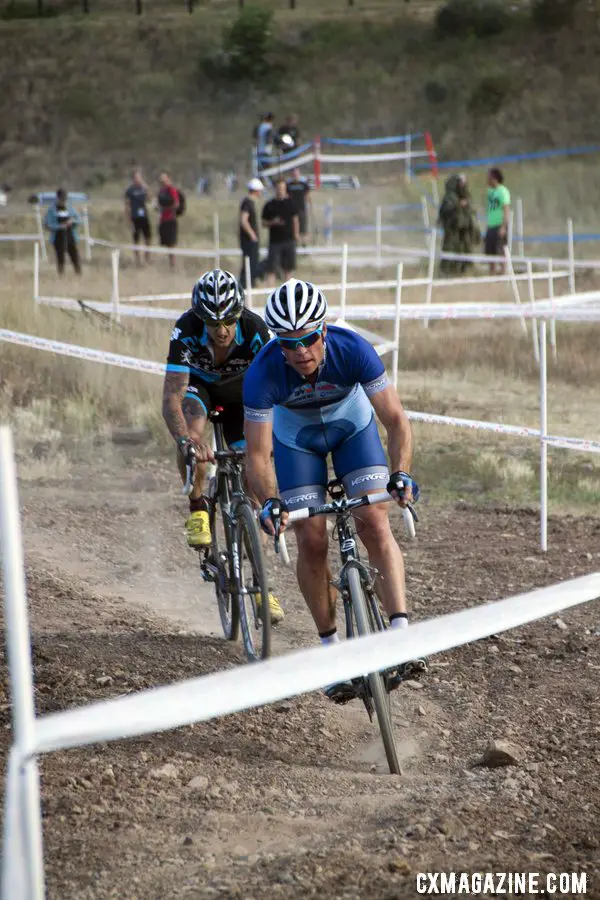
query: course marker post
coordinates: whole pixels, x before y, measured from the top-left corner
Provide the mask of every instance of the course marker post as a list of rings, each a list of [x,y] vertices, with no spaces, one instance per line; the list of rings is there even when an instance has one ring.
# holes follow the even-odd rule
[[[396,280],[396,289],[395,298],[396,312],[393,335],[394,349],[392,355],[392,381],[393,385],[397,390],[399,361],[399,348],[401,320],[400,316],[402,292],[403,266],[403,262],[397,263]]]
[[[548,296],[551,301],[553,310],[554,308],[554,286],[553,263],[553,259],[548,259]],[[556,330],[556,319],[552,317],[550,324],[550,343],[554,361],[558,360],[557,359]]]
[[[511,255],[508,246],[504,246],[504,252],[506,267],[509,277],[510,285],[515,302],[519,305],[521,305],[521,299],[519,291],[517,279],[516,279]],[[527,335],[527,325],[525,317],[521,316],[521,324],[523,332]]]
[[[23,552],[17,488],[17,479],[12,434],[9,426],[1,426],[0,431],[0,531],[1,539],[7,650],[11,689],[13,725],[13,748],[9,768],[9,789],[5,797],[6,822],[18,827],[5,829],[2,881],[3,898],[23,897],[23,900],[44,900],[44,882],[40,786],[37,762],[33,754],[36,739],[33,674],[25,582]]]
[[[318,135],[314,141],[314,159],[313,163],[314,179],[314,183],[315,189],[319,189],[321,186],[321,143],[320,138]]]
[[[341,268],[340,291],[340,316],[345,322],[346,314],[347,282],[348,260],[348,244],[344,244],[342,248]]]
[[[568,268],[569,272],[569,289],[571,294],[575,294],[575,265],[574,244],[573,221],[570,217],[567,221],[568,247],[568,254],[569,264]]]
[[[39,241],[41,250],[41,258],[43,262],[47,262],[47,253],[45,237],[40,204],[38,203],[35,207],[37,229],[39,237]]]
[[[83,213],[82,217],[85,243],[85,257],[86,261],[91,261],[92,257],[89,221],[89,213],[87,203],[83,207]]]
[[[518,196],[516,199],[515,212],[517,236],[517,254],[521,257],[525,255],[524,232],[524,226],[523,203],[522,197]],[[512,251],[512,245],[511,247],[511,253]]]
[[[378,269],[381,269],[382,259],[382,208],[379,204],[376,208],[375,230],[376,246],[376,264]]]
[[[246,288],[245,289],[245,304],[248,309],[252,310],[252,284],[250,260],[250,256],[246,255],[244,257],[244,268]]]
[[[40,293],[39,288],[40,280],[40,245],[37,241],[34,242],[33,255],[33,299],[35,304],[39,304],[39,297]]]
[[[220,268],[220,238],[219,215],[216,211],[213,215],[213,242],[214,248],[215,268]]]
[[[120,312],[119,273],[120,251],[119,249],[114,249],[111,254],[112,278],[112,294],[111,298],[112,308],[112,315],[115,321],[119,323],[121,319]]]
[[[428,205],[426,196],[422,194],[421,199],[421,206],[422,210],[423,226],[426,232],[430,230],[430,221]]]
[[[528,285],[528,292],[531,310],[534,311],[535,307],[535,291],[534,287],[532,263],[529,260],[526,264],[527,279]],[[537,326],[537,322],[534,318],[532,325],[534,357],[537,364],[539,365],[540,361],[540,354],[539,339]]]
[[[406,140],[406,148],[407,154],[405,162],[405,181],[408,185],[412,180],[411,153],[412,155],[412,135],[408,133]]]
[[[547,532],[548,512],[547,443],[547,361],[546,338],[546,320],[541,320],[539,324],[540,377],[540,543],[542,552],[547,552],[548,546]]]
[[[429,236],[429,254],[426,293],[426,304],[429,305],[431,304],[435,271],[436,246],[437,238],[437,231],[435,228],[431,228]],[[428,328],[429,326],[429,319],[423,319],[423,327]]]

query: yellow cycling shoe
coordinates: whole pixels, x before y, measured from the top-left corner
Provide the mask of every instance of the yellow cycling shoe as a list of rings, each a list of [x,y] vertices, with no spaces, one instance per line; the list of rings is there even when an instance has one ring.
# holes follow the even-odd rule
[[[187,540],[189,546],[194,548],[205,547],[211,545],[211,536],[208,511],[198,510],[190,513],[185,525]]]
[[[271,591],[269,593],[269,606],[271,619],[271,623],[275,625],[280,623],[284,618],[284,612],[278,600]],[[259,616],[261,612],[261,605],[262,605],[260,596],[257,596],[257,605]]]

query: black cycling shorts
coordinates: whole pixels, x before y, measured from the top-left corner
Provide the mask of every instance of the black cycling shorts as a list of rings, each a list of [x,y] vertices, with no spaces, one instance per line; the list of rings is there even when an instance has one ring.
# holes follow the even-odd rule
[[[229,447],[240,448],[244,443],[244,413],[242,395],[242,379],[238,379],[223,386],[214,385],[208,386],[196,383],[189,385],[185,395],[184,401],[195,401],[194,405],[199,404],[202,409],[193,413],[207,416],[217,406],[223,407],[223,412],[220,418],[223,428],[225,440]]]
[[[142,236],[143,236],[146,242],[149,242],[151,238],[151,230],[150,223],[147,217],[144,216],[131,219],[133,231],[133,241],[137,244]]]

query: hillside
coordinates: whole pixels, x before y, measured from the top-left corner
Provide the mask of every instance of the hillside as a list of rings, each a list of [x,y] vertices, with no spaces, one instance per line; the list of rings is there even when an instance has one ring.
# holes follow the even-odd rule
[[[138,17],[122,14],[63,15],[41,20],[0,21],[0,177],[18,187],[31,187],[65,178],[92,186],[120,177],[137,160],[150,169],[168,166],[190,185],[199,174],[246,165],[249,136],[259,112],[269,107],[282,116],[290,109],[299,113],[303,134],[358,135],[430,129],[444,156],[505,152],[599,141],[600,129],[595,117],[586,113],[598,104],[597,62],[600,46],[597,13],[583,10],[573,28],[537,31],[522,11],[502,34],[482,39],[436,39],[428,6],[379,3],[372,11],[343,9],[325,19],[311,3],[312,11],[281,14],[275,22],[274,74],[261,85],[216,81],[201,71],[199,58],[217,47],[223,26],[235,13],[234,8],[215,10],[199,7],[191,17],[169,6]]]

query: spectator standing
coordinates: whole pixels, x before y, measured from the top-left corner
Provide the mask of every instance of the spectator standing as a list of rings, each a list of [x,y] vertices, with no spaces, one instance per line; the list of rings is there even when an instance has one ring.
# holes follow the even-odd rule
[[[240,246],[242,253],[242,266],[240,278],[240,283],[246,289],[246,257],[249,257],[251,286],[254,287],[259,276],[259,233],[256,206],[256,202],[261,196],[264,187],[259,178],[252,178],[247,185],[247,194],[242,201],[240,208],[239,223],[239,232]]]
[[[64,274],[65,255],[68,254],[76,273],[81,275],[81,267],[78,249],[78,235],[77,228],[81,223],[81,219],[73,206],[69,205],[66,192],[62,189],[57,189],[54,205],[49,207],[45,220],[45,226],[50,231],[51,239],[56,254],[57,268],[60,275]]]
[[[159,229],[160,244],[164,247],[173,248],[177,245],[178,230],[177,215],[180,202],[179,193],[174,186],[168,173],[164,172],[159,176],[160,188],[158,194],[158,205],[160,210]],[[175,265],[175,254],[169,254],[169,263],[172,269]]]
[[[147,206],[149,201],[149,193],[140,169],[135,169],[132,176],[132,182],[125,192],[125,213],[127,221],[131,223],[133,235],[133,241],[137,246],[142,236],[147,248],[151,241],[151,229]],[[136,249],[135,256],[137,265],[141,265],[141,255]],[[146,250],[146,261],[149,263],[150,255]]]
[[[310,187],[307,181],[301,177],[301,173],[299,167],[292,170],[292,178],[287,181],[287,188],[288,194],[293,201],[297,212],[299,223],[299,235],[302,246],[306,247],[307,243],[308,225],[308,214],[307,205],[309,206],[312,215],[312,201],[310,195]]]
[[[443,229],[443,240],[442,251],[448,253],[465,254],[472,254],[474,245],[480,240],[480,234],[472,204],[466,176],[462,174],[450,176],[446,181],[444,197],[440,206],[438,221]],[[453,274],[464,273],[471,264],[466,260],[452,260],[442,259],[440,266],[440,271],[445,274]]]
[[[273,152],[273,139],[274,135],[273,114],[269,112],[264,115],[261,122],[256,129],[256,144],[257,160],[259,167],[268,165]]]
[[[507,238],[511,205],[511,196],[509,190],[505,187],[503,173],[499,168],[491,168],[488,173],[487,210],[487,229],[485,239],[485,254],[492,256],[503,256]],[[496,274],[496,263],[490,262],[490,274]],[[501,275],[505,267],[503,262],[498,264],[498,271]]]
[[[279,139],[285,135],[289,137],[293,143],[286,146],[285,149],[288,152],[298,147],[300,134],[298,126],[298,118],[296,114],[292,114],[285,117],[284,123],[278,130],[278,137]]]
[[[262,212],[262,224],[269,229],[269,249],[267,265],[270,285],[275,286],[275,275],[284,281],[289,279],[296,267],[296,246],[299,236],[299,219],[294,202],[288,194],[286,182],[282,179],[276,182],[276,196],[266,203]]]

